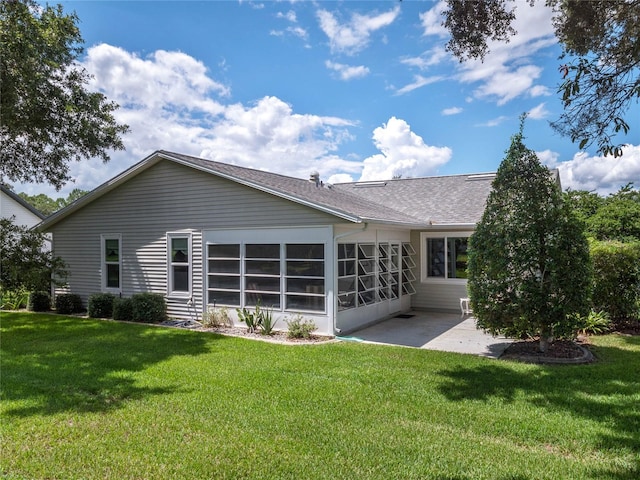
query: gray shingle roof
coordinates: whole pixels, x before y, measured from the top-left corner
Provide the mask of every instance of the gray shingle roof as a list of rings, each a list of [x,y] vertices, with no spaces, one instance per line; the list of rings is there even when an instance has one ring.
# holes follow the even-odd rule
[[[479,221],[483,213],[487,198],[491,190],[491,185],[495,175],[491,173],[487,174],[459,175],[419,178],[398,179],[379,182],[357,182],[334,185],[337,190],[349,191],[360,196],[366,196],[368,199],[402,212],[426,223],[441,224],[474,224]]]
[[[161,150],[156,152],[100,186],[85,196],[47,218],[39,225],[39,229],[45,230],[83,206],[93,201],[162,159],[179,163],[324,212],[351,222],[367,222],[400,225],[415,228],[424,228],[430,224],[475,224],[480,218],[490,191],[493,174],[464,175],[392,180],[381,182],[359,182],[320,186],[307,180]]]

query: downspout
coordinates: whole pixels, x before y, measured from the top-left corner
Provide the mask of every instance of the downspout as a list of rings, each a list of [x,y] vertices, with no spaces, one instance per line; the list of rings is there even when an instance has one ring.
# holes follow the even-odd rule
[[[337,272],[334,272],[334,299],[332,303],[332,327],[334,336],[342,331],[336,326],[337,312]],[[342,238],[366,231],[368,228],[369,224],[365,222],[362,228],[337,235],[333,236],[334,257],[334,261],[336,258],[335,252],[337,251],[337,241]]]

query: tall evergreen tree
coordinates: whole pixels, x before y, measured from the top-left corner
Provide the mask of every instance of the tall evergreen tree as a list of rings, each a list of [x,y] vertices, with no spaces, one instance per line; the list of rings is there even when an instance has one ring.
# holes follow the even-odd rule
[[[495,334],[503,334],[514,337],[540,336],[540,351],[545,351],[553,338],[572,334],[572,313],[585,313],[589,305],[590,273],[589,251],[583,225],[577,218],[569,205],[564,203],[560,189],[547,168],[542,165],[534,152],[523,144],[523,119],[519,133],[513,136],[511,144],[497,172],[484,214],[470,240],[468,284],[472,307],[480,328]]]

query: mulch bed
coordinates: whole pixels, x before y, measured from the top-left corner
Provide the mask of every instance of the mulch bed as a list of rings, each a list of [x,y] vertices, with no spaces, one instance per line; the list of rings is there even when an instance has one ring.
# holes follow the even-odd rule
[[[500,358],[502,359],[515,360],[531,363],[567,364],[586,363],[590,363],[595,359],[584,341],[577,342],[562,340],[557,340],[551,344],[546,352],[539,352],[539,339],[529,339],[514,342],[508,347]]]

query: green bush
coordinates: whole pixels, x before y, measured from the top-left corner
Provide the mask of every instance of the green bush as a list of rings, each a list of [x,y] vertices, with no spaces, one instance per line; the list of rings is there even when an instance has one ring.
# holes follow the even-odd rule
[[[40,312],[45,312],[51,310],[51,298],[48,292],[42,291],[30,291],[27,304],[27,308],[29,311]]]
[[[0,288],[0,310],[18,310],[27,306],[29,295],[29,293],[26,289],[22,288],[15,290],[7,290]]]
[[[115,296],[109,293],[97,293],[89,296],[88,301],[88,316],[94,318],[110,318],[113,314],[113,307]]]
[[[298,315],[290,320],[285,320],[288,326],[287,337],[290,338],[302,338],[306,339],[310,338],[313,331],[316,330],[316,326],[314,322],[310,320],[302,318],[302,315]]]
[[[80,296],[76,294],[62,294],[56,295],[55,302],[55,306],[57,313],[64,314],[73,314],[78,313],[83,311],[83,306],[82,301]]]
[[[151,323],[166,321],[166,305],[164,297],[162,295],[153,293],[141,293],[132,295],[132,320],[138,322]]]
[[[132,298],[127,298],[115,297],[113,301],[113,306],[112,315],[114,320],[132,321],[133,317],[133,302]]]
[[[597,311],[605,311],[614,322],[629,320],[636,320],[640,318],[639,306],[640,300],[640,242],[631,242],[625,243],[617,241],[591,241],[590,249],[594,273],[593,308]]]
[[[608,314],[602,310],[597,312],[592,310],[588,315],[580,318],[580,324],[579,333],[584,335],[589,334],[597,335],[607,333],[611,328],[611,321]]]

